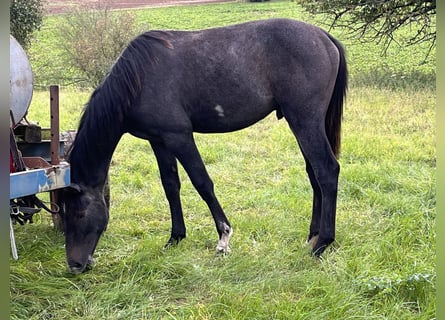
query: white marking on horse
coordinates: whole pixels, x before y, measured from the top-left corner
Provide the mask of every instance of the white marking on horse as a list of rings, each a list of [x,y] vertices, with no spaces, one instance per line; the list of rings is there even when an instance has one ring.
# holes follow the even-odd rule
[[[224,114],[224,110],[222,106],[218,104],[217,104],[214,109],[215,109],[215,110],[218,114],[219,117],[223,117],[225,116]]]
[[[317,236],[313,236],[307,243],[311,248],[312,249],[314,248],[318,241],[319,237],[319,235],[315,235]]]
[[[224,231],[220,239],[216,248],[217,252],[224,253],[229,253],[230,251],[229,242],[230,238],[233,233],[233,229],[225,223],[222,223]]]

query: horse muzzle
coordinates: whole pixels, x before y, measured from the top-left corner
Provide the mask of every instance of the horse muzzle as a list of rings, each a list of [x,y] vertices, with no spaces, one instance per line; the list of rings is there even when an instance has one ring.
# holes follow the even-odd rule
[[[95,261],[92,256],[93,255],[89,255],[87,261],[84,263],[73,261],[68,261],[68,267],[70,272],[74,274],[80,274],[84,272],[86,270],[90,268],[94,265]]]

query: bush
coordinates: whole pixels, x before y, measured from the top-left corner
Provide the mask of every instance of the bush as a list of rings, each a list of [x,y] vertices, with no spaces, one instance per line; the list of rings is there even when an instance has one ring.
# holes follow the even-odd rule
[[[10,0],[10,32],[21,45],[24,49],[28,49],[34,31],[39,30],[42,24],[43,12],[43,4],[41,0]]]
[[[64,16],[57,28],[59,43],[63,51],[66,60],[65,67],[74,70],[79,78],[75,81],[86,86],[96,87],[100,83],[122,51],[128,44],[131,39],[139,33],[136,27],[135,14],[127,11],[112,11],[107,5],[100,7],[79,7]]]

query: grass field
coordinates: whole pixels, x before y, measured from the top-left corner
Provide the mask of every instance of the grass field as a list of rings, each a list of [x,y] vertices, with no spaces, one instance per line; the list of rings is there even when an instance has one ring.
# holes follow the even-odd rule
[[[50,217],[45,212],[36,216],[34,225],[14,226],[20,258],[17,262],[10,257],[10,291],[11,319],[312,319],[434,319],[436,310],[435,231],[436,205],[435,185],[436,155],[434,63],[418,64],[424,53],[421,48],[395,49],[386,57],[380,57],[378,46],[345,40],[352,78],[344,118],[337,220],[337,240],[320,261],[312,258],[305,244],[310,218],[312,195],[301,153],[285,122],[272,115],[256,125],[238,132],[220,135],[196,135],[197,143],[215,185],[217,195],[234,228],[231,244],[232,252],[226,256],[214,255],[217,234],[210,214],[182,169],[182,195],[188,237],[174,249],[162,250],[170,234],[169,210],[161,185],[155,159],[147,142],[125,135],[116,151],[110,172],[112,201],[109,226],[96,251],[97,264],[87,273],[76,276],[69,274],[66,267],[63,235],[53,231]],[[292,2],[236,3],[190,7],[178,7],[137,10],[138,19],[152,28],[198,28],[277,16],[310,19]],[[61,87],[61,130],[75,129],[83,106],[92,91]],[[35,91],[28,118],[39,121],[44,127],[49,124],[48,91]],[[39,35],[39,46],[50,42],[52,17]],[[341,29],[333,32],[342,40]]]

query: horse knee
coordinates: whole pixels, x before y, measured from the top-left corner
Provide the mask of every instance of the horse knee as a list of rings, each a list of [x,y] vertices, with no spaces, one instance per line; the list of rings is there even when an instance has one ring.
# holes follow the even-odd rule
[[[181,185],[179,181],[175,180],[165,180],[164,182],[163,180],[163,185],[167,198],[170,199],[179,195]]]
[[[209,201],[214,199],[215,198],[214,189],[214,185],[213,183],[210,179],[206,181],[204,180],[195,183],[195,188],[198,192],[204,201]]]

